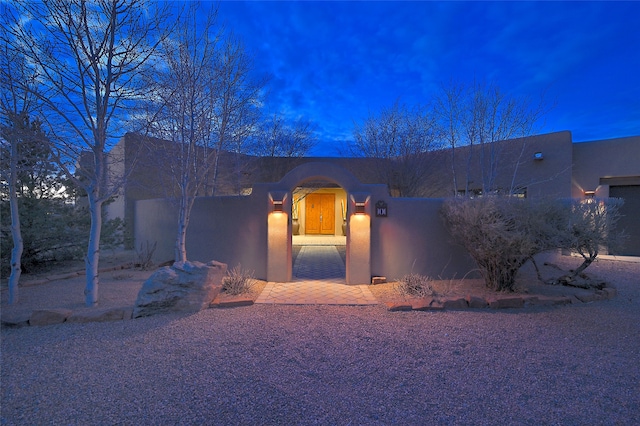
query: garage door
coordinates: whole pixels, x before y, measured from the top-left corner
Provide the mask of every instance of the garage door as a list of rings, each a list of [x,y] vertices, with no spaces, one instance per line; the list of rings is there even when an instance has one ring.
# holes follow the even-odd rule
[[[622,216],[618,224],[618,226],[626,231],[628,237],[623,248],[614,254],[623,255],[640,256],[640,185],[626,185],[624,186],[610,186],[609,195],[611,197],[620,198],[624,199],[624,204],[621,208],[621,212]]]

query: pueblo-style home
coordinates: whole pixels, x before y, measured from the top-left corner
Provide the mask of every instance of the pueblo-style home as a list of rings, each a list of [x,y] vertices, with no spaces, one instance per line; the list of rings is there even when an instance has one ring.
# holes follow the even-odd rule
[[[444,198],[463,193],[479,196],[488,189],[530,198],[548,197],[559,198],[619,197],[625,200],[621,225],[630,236],[626,245],[617,255],[640,256],[640,136],[587,142],[574,143],[569,130],[476,146],[427,152],[417,163],[366,158],[305,157],[301,158],[260,158],[221,152],[216,183],[203,186],[193,208],[187,235],[187,252],[191,260],[208,261],[213,259],[253,270],[257,278],[280,282],[292,281],[292,245],[304,243],[308,236],[334,238],[335,244],[346,246],[346,283],[351,284],[368,283],[374,275],[395,278],[411,272],[440,277],[460,277],[474,267],[465,252],[452,242],[438,212]],[[150,150],[138,157],[131,175],[118,198],[108,206],[108,216],[124,218],[136,246],[146,242],[157,243],[154,261],[172,260],[177,226],[176,208],[168,199],[172,191],[170,181],[161,171],[166,169]],[[127,134],[111,152],[112,158],[124,159],[114,171],[128,167],[141,141],[139,135]],[[412,197],[404,196],[410,184]]]

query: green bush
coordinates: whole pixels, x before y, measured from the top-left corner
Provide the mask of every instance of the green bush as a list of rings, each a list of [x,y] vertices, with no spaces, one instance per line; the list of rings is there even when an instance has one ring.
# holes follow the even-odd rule
[[[79,207],[68,203],[63,199],[47,199],[19,198],[19,211],[22,235],[24,247],[21,262],[23,272],[28,273],[50,268],[53,262],[82,259],[86,252],[90,223],[89,215],[86,207]],[[0,239],[2,243],[0,259],[0,270],[3,277],[10,272],[10,257],[13,244],[10,227],[9,201],[0,201]],[[101,244],[101,249],[111,249],[121,245],[124,225],[122,219],[103,220]]]
[[[255,280],[253,276],[253,272],[243,269],[240,264],[227,272],[227,276],[222,280],[222,291],[229,294],[234,295],[244,294],[249,292],[255,283]]]

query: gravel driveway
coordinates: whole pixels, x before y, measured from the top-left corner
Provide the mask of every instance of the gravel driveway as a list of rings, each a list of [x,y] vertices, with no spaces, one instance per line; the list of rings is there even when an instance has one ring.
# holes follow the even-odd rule
[[[261,305],[232,309],[209,309],[190,316],[168,315],[107,323],[68,324],[2,330],[2,392],[0,424],[118,424],[129,425],[174,424],[320,424],[324,425],[451,424],[496,425],[512,424],[611,425],[640,425],[640,264],[605,261],[591,267],[590,271],[605,277],[614,276],[619,295],[612,300],[550,308],[534,307],[517,310],[478,310],[427,312],[389,312],[382,307],[279,306]]]

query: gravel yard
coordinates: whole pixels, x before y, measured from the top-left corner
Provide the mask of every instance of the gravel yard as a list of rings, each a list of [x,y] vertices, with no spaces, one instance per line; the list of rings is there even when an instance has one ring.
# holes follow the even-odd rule
[[[193,315],[168,315],[105,323],[67,324],[2,330],[2,392],[0,424],[137,424],[321,424],[325,425],[448,424],[500,425],[509,424],[580,424],[640,425],[640,263],[600,261],[588,270],[615,283],[619,295],[612,300],[556,307],[531,307],[515,310],[480,310],[421,312],[389,312],[383,307],[256,305],[232,309],[209,309]]]

